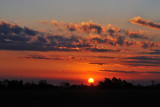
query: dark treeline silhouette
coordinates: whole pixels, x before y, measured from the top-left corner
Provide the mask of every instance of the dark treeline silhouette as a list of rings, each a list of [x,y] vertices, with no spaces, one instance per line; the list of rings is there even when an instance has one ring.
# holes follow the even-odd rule
[[[99,88],[132,88],[135,86],[131,83],[126,82],[128,81],[122,80],[120,78],[118,79],[114,77],[111,79],[107,78],[106,77],[104,81],[100,81],[98,85]]]
[[[55,86],[51,84],[47,83],[47,81],[45,80],[40,80],[39,83],[29,82],[25,83],[21,80],[6,80],[8,79],[1,81],[0,82],[0,89],[88,89],[92,88],[101,89],[108,89],[112,88],[117,89],[124,88],[128,89],[128,88],[132,89],[147,88],[155,88],[160,89],[160,84],[155,84],[155,81],[152,80],[151,82],[152,84],[147,86],[139,85],[135,85],[126,81],[127,80],[121,80],[120,78],[118,79],[115,77],[111,78],[113,79],[105,78],[104,81],[100,81],[98,85],[96,86],[93,85],[95,84],[90,84],[90,86],[81,84],[82,85],[70,85],[70,83],[68,82],[62,82],[61,81],[60,86]]]

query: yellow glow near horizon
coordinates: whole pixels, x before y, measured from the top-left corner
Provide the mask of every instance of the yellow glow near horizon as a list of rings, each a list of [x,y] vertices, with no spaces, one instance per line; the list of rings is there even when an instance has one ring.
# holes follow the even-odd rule
[[[88,81],[90,83],[94,83],[94,79],[93,78],[89,78]]]

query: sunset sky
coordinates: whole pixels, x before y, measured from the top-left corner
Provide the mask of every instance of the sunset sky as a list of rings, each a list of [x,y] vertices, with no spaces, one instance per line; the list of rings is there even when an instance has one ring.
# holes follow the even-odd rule
[[[160,0],[1,0],[0,3],[0,78],[28,78],[61,80],[82,81],[81,83],[87,84],[88,78],[94,78],[97,82],[104,79],[105,77],[110,78],[115,77],[130,80],[160,80],[160,16],[159,12],[160,8]]]

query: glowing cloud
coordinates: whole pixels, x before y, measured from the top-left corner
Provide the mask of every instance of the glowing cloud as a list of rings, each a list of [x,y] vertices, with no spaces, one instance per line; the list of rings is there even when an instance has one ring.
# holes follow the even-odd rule
[[[148,27],[155,29],[156,29],[160,30],[160,23],[154,23],[149,20],[146,20],[141,17],[137,16],[138,17],[134,17],[134,18],[129,20],[131,23],[140,25]]]

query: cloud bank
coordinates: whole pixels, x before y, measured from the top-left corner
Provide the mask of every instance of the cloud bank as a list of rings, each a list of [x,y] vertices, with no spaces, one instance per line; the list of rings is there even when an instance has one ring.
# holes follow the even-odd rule
[[[56,26],[57,30],[59,27],[63,27],[64,31],[60,31],[65,33],[68,29],[67,33],[61,34],[42,32],[34,30],[28,27],[22,27],[19,25],[7,22],[8,21],[1,20],[0,23],[0,49],[3,50],[18,50],[39,51],[81,51],[102,52],[119,52],[123,51],[119,48],[126,47],[133,47],[150,48],[154,48],[158,49],[159,47],[159,43],[154,42],[150,41],[148,37],[146,36],[146,32],[140,30],[135,32],[116,28],[114,27],[109,27],[94,23],[93,21],[86,22],[82,22],[81,24],[68,23],[60,22],[53,20],[50,22],[44,20],[40,23]]]

